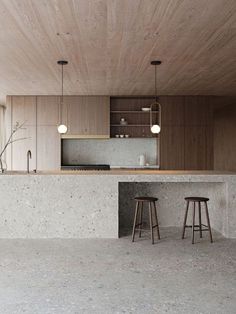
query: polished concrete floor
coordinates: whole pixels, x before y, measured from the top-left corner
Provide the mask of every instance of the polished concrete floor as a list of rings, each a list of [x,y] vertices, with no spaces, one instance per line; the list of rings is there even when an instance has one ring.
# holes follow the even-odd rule
[[[211,245],[206,234],[204,239],[192,245],[189,237],[184,240],[180,239],[180,229],[161,229],[162,240],[153,246],[146,238],[131,244],[130,237],[126,237],[115,240],[68,240],[64,239],[46,240],[0,240],[0,313],[7,314],[22,313],[39,314],[55,313],[59,314],[66,313],[136,313],[178,313],[185,314],[193,313],[236,314],[236,240],[225,239],[215,234],[215,242]]]

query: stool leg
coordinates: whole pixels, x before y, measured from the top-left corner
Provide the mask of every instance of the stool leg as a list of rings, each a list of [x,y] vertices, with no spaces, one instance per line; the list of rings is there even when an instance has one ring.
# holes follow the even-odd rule
[[[192,224],[192,244],[194,244],[194,233],[195,219],[195,201],[194,203],[193,213]]]
[[[201,202],[198,202],[199,216],[199,226],[200,234],[200,238],[202,238],[202,227],[201,212]]]
[[[137,218],[139,207],[139,203],[137,200],[136,205],[134,220],[133,227],[132,238],[132,242],[134,242],[136,227],[137,222]]]
[[[206,215],[209,232],[210,238],[211,243],[213,243],[212,233],[210,224],[210,220],[209,215],[207,202],[205,202]]]
[[[141,238],[141,233],[142,223],[143,209],[143,201],[141,204],[141,207],[139,211],[140,211],[139,216],[140,216],[139,219],[139,238]]]
[[[187,217],[189,208],[189,201],[187,201],[187,205],[185,213],[184,221],[182,235],[182,239],[184,239],[186,226]]]
[[[153,202],[154,208],[154,213],[156,222],[157,234],[159,241],[160,239],[160,237],[159,224],[157,216],[157,211],[156,204],[157,203]]]
[[[149,213],[150,225],[151,237],[151,241],[153,245],[154,243],[153,230],[153,226],[152,213],[151,202],[149,202]]]

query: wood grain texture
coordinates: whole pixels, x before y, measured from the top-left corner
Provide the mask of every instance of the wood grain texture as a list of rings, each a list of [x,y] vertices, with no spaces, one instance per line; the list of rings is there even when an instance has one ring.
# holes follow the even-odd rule
[[[37,125],[42,126],[42,125],[49,126],[55,126],[59,125],[60,119],[60,96],[37,96]]]
[[[88,135],[89,136],[102,136],[109,137],[110,133],[110,104],[109,97],[105,96],[67,96],[64,98],[63,115],[63,122],[68,125],[68,132],[62,137],[64,138],[81,135],[82,136]]]
[[[185,169],[185,163],[184,165],[185,155],[185,147],[184,142],[185,134],[185,130],[184,126],[175,126],[167,125],[169,126],[164,126],[162,127],[161,136],[160,154],[161,168],[163,170],[181,170]]]
[[[111,137],[115,137],[117,135],[128,135],[133,138],[157,137],[156,135],[151,133],[150,128],[150,112],[146,112],[142,111],[142,107],[149,107],[154,102],[154,98],[150,97],[112,97],[110,105],[111,112],[111,116],[110,120],[111,124]],[[158,120],[159,114],[157,112],[153,112],[152,120],[155,124]],[[123,118],[128,122],[127,126],[121,126],[120,123],[121,118]],[[153,108],[154,111],[158,108]]]
[[[16,142],[12,144],[12,166],[11,170],[17,170],[26,171],[27,169],[27,152],[29,149],[32,153],[32,159],[30,159],[30,169],[31,171],[35,169],[36,169],[36,150],[37,152],[36,143],[36,127],[34,126],[26,126],[25,129],[19,130],[13,138],[15,140],[21,138],[27,138],[24,140],[20,141],[16,141]]]
[[[163,61],[157,72],[158,90],[159,95],[222,95],[236,94],[236,69],[235,65],[236,35],[236,0],[198,0],[194,1],[184,0],[78,0],[56,0],[52,1],[40,0],[1,0],[0,18],[1,22],[0,53],[1,62],[0,95],[56,95],[60,93],[60,67],[55,62],[61,58],[69,60],[69,64],[65,68],[65,93],[69,95],[152,95],[154,91],[154,70],[150,63],[152,59],[159,59]]]
[[[26,126],[32,126],[36,125],[36,97],[34,96],[13,96],[12,99],[12,117],[13,127],[17,122],[21,124],[25,123]]]
[[[236,171],[236,99],[234,104],[220,108],[214,112],[214,170]]]
[[[160,101],[162,105],[162,121],[161,144],[161,169],[170,169],[177,170],[181,169],[190,170],[209,170],[213,169],[213,105],[215,101],[214,97],[210,96],[206,97],[200,96],[170,96],[168,97],[160,97]],[[223,97],[219,97],[221,102],[225,102]]]
[[[38,126],[37,129],[37,170],[58,170],[60,169],[61,161],[61,156],[60,135],[55,126],[48,126],[43,125],[45,126]]]

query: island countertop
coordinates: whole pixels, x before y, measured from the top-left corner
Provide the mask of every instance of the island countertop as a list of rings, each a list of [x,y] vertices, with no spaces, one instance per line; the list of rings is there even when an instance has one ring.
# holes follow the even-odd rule
[[[111,170],[62,170],[40,171],[27,173],[26,171],[7,171],[0,175],[0,176],[5,175],[62,175],[156,175],[160,176],[165,175],[169,176],[170,175],[176,176],[195,175],[219,175],[217,176],[226,175],[236,175],[236,172],[230,171],[216,171],[212,170],[212,171],[206,170],[208,171],[200,170],[166,170],[150,169],[128,168],[130,169],[122,168],[111,168]]]
[[[232,172],[204,171],[176,171],[128,169],[113,169],[109,171],[51,171],[34,173],[18,172],[8,172],[0,175],[0,213],[1,217],[0,224],[0,238],[87,238],[91,237],[108,238],[119,238],[119,213],[127,211],[133,216],[133,200],[135,195],[141,194],[154,195],[159,198],[159,206],[161,221],[161,226],[169,225],[178,226],[182,224],[181,218],[184,214],[185,196],[202,195],[210,198],[210,211],[212,218],[212,227],[227,237],[236,238],[236,173]]]

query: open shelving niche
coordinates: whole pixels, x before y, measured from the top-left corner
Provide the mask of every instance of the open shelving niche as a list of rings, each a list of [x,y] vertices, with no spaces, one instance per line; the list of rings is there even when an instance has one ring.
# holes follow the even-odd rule
[[[111,138],[116,138],[116,135],[124,135],[128,134],[130,138],[158,138],[157,134],[152,134],[150,130],[150,111],[142,111],[142,107],[150,107],[151,102],[154,102],[154,98],[150,97],[111,97],[110,110],[110,130]],[[159,120],[159,110],[153,110],[152,113],[153,123],[157,123]],[[120,125],[120,119],[124,117],[128,124],[126,125]]]

